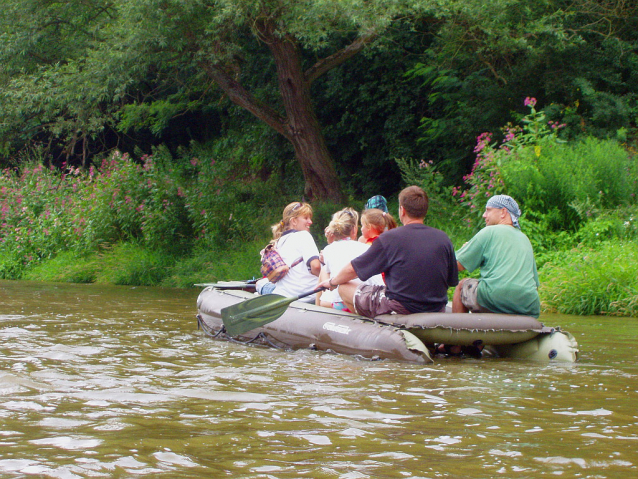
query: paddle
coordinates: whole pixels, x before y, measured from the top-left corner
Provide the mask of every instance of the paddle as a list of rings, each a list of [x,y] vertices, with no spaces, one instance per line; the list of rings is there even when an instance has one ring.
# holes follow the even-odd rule
[[[199,286],[203,287],[212,286],[222,286],[226,285],[245,284],[255,284],[258,280],[253,277],[253,279],[247,280],[220,281],[215,283],[195,283],[194,286]]]
[[[226,289],[230,290],[237,289],[255,290],[255,284],[257,280],[250,280],[246,281],[234,281],[211,283],[195,283],[194,286],[197,287],[213,287],[217,289]]]
[[[239,335],[267,324],[279,318],[286,310],[289,304],[299,299],[316,293],[321,291],[326,288],[320,288],[295,297],[287,298],[283,296],[274,294],[263,295],[222,309],[221,312],[223,323],[227,333],[231,336]]]

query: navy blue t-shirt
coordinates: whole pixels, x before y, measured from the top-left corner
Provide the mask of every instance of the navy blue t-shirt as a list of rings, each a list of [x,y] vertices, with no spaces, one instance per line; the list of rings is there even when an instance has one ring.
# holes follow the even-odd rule
[[[413,313],[422,312],[439,312],[447,303],[447,288],[458,285],[458,270],[453,246],[449,238],[443,231],[419,223],[415,223],[387,231],[378,237],[367,251],[352,261],[353,267],[359,278],[364,281],[376,274],[385,272],[386,292],[387,297],[398,301]]]

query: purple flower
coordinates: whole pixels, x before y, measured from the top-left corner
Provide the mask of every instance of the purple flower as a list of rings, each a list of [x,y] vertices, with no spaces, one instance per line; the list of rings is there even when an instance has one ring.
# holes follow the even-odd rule
[[[524,105],[527,106],[532,107],[532,108],[536,105],[537,101],[536,98],[532,97],[526,97],[524,101]]]

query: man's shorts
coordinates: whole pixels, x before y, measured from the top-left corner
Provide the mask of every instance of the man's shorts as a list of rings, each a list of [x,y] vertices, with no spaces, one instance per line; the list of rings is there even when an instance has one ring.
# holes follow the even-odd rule
[[[361,284],[355,292],[353,300],[355,311],[357,314],[371,318],[384,314],[410,314],[410,311],[405,308],[402,304],[395,300],[387,298],[385,294],[386,287],[381,285],[371,285]]]
[[[491,311],[478,304],[477,297],[477,292],[479,283],[479,279],[469,278],[461,280],[461,303],[470,311],[476,313],[490,313]]]

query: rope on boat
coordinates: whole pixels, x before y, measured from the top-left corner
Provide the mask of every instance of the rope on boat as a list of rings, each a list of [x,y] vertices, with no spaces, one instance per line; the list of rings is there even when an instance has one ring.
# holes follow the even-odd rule
[[[221,334],[225,334],[225,329],[224,325],[220,330],[215,333],[213,329],[211,328],[205,323],[200,315],[197,315],[198,325],[198,329],[200,329],[207,335],[213,338],[218,338]]]
[[[249,340],[243,341],[236,339],[232,337],[228,337],[228,340],[236,343],[243,344],[250,344],[255,342],[260,339],[262,340],[270,346],[276,349],[287,349],[285,343],[280,343],[284,346],[279,346],[272,342],[264,332],[260,332],[253,338]],[[291,350],[290,346],[287,347]]]
[[[277,349],[292,349],[290,346],[280,342],[281,346],[275,343],[263,332],[258,333],[254,338],[246,340],[240,340],[229,335],[226,332],[225,326],[223,326],[216,332],[205,323],[200,315],[197,315],[198,329],[201,329],[206,335],[216,339],[222,337],[230,342],[246,345],[247,344],[257,343],[258,340],[261,340],[271,347]]]

